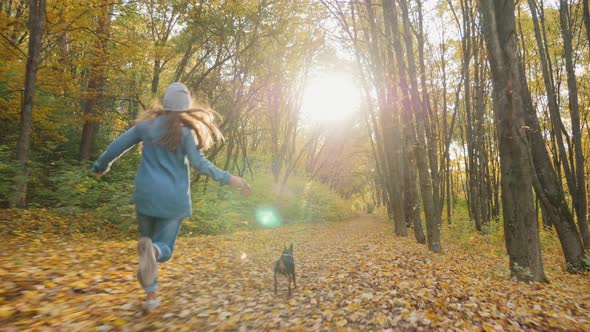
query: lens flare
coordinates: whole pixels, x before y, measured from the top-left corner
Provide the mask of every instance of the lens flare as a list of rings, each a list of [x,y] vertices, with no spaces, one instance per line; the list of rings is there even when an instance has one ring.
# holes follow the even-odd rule
[[[270,228],[279,226],[281,223],[281,219],[278,213],[275,208],[269,207],[260,207],[256,209],[256,219],[259,224],[264,227]]]

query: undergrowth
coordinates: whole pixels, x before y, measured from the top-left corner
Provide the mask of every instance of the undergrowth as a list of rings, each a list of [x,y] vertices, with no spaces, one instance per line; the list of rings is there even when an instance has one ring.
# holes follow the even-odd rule
[[[242,229],[251,229],[263,227],[275,227],[288,224],[324,222],[344,220],[353,217],[353,205],[323,184],[309,181],[303,177],[292,175],[284,188],[279,188],[274,185],[272,176],[266,173],[261,166],[255,176],[248,179],[253,189],[254,195],[245,198],[228,186],[221,186],[203,176],[199,177],[193,170],[192,193],[193,215],[184,222],[180,234],[186,236],[201,234],[220,234]],[[76,161],[59,160],[41,164],[32,163],[31,168],[29,195],[29,208],[33,215],[40,216],[47,215],[53,217],[41,219],[48,220],[56,219],[60,222],[55,225],[34,223],[34,230],[41,232],[45,229],[55,228],[62,229],[62,224],[67,224],[67,229],[72,230],[77,227],[83,232],[89,233],[101,227],[87,227],[88,223],[82,222],[76,227],[76,220],[88,220],[90,215],[94,223],[102,224],[111,231],[116,228],[121,234],[130,235],[136,234],[135,210],[132,200],[132,193],[134,189],[134,176],[141,156],[137,153],[131,152],[126,154],[115,164],[110,172],[101,178],[96,178],[90,174],[89,165],[81,165]],[[0,179],[7,179],[0,184],[0,192],[4,198],[0,200],[6,202],[6,197],[12,189],[13,182],[9,181],[12,171],[8,164],[0,163]],[[257,213],[261,211],[271,211],[275,222],[271,225],[262,223]],[[0,148],[0,157],[6,152]],[[26,215],[22,215],[23,220],[28,219]],[[5,215],[15,216],[12,212]]]
[[[459,250],[476,259],[483,256],[495,259],[499,262],[493,268],[492,276],[503,278],[511,277],[507,262],[508,261],[501,215],[484,224],[481,232],[477,232],[474,221],[470,219],[466,201],[460,198],[453,208],[450,224],[446,217],[446,209],[442,210],[441,231],[441,241],[444,252],[453,252]],[[565,271],[567,267],[564,260],[560,244],[555,229],[546,227],[540,221],[539,226],[539,233],[546,270]],[[387,210],[381,206],[376,213],[380,218],[387,220]],[[414,238],[413,228],[408,228],[408,237]],[[426,235],[426,227],[423,213],[422,216],[423,228]]]

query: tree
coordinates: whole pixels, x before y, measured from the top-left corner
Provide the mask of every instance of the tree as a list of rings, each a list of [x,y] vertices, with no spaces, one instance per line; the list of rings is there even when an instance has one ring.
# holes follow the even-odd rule
[[[538,222],[535,214],[532,192],[532,161],[529,154],[529,144],[526,134],[528,128],[525,124],[523,95],[528,87],[523,85],[517,48],[514,11],[515,7],[513,0],[482,0],[479,6],[493,82],[493,97],[500,158],[504,236],[509,259],[510,269],[513,275],[522,280],[546,282],[541,255]]]
[[[107,76],[108,54],[108,41],[110,32],[111,22],[112,4],[103,3],[100,7],[99,15],[97,19],[97,24],[96,35],[90,67],[90,72],[87,86],[86,97],[84,101],[84,121],[80,146],[80,160],[84,161],[89,159],[93,150],[94,143],[100,121],[98,111],[102,106]]]
[[[387,92],[386,96],[387,100],[386,104],[382,106],[381,123],[383,135],[383,141],[387,142],[388,148],[383,147],[387,155],[388,175],[385,181],[388,181],[390,201],[394,215],[395,229],[397,236],[407,236],[407,216],[404,207],[405,196],[404,195],[404,184],[403,180],[407,165],[403,160],[402,135],[400,114],[399,93],[396,83],[396,65],[392,43],[387,42],[385,43],[387,58],[387,80],[383,82],[383,87]],[[393,0],[385,0],[382,7],[386,42],[392,40],[392,34],[398,30],[392,26],[397,23],[397,17],[392,16],[396,14],[393,10]],[[424,237],[420,223],[419,227],[414,228],[417,233],[416,237],[419,241],[423,241]]]
[[[12,207],[19,207],[24,208],[27,204],[27,196],[28,178],[29,174],[28,167],[30,155],[30,140],[32,128],[32,115],[35,93],[37,89],[36,84],[37,73],[39,68],[39,64],[41,60],[40,56],[42,47],[42,38],[45,30],[46,8],[46,0],[30,0],[29,9],[29,47],[27,59],[23,103],[21,109],[20,132],[17,144],[17,152],[16,154],[20,167],[19,173],[16,178],[16,187],[15,196],[12,203]]]
[[[568,4],[566,0],[560,0],[559,12],[561,29],[565,54],[565,61],[567,77],[568,96],[572,133],[572,139],[574,154],[574,161],[572,165],[575,173],[575,184],[570,188],[578,221],[581,236],[586,248],[590,250],[590,230],[587,220],[587,202],[585,182],[584,163],[580,114],[578,96],[578,91],[573,60],[572,33],[570,25],[570,17],[568,8]]]
[[[481,27],[475,18],[476,7],[471,0],[460,0],[461,21],[451,1],[448,2],[456,23],[461,33],[461,50],[462,60],[461,73],[465,91],[463,101],[465,114],[461,114],[465,138],[466,156],[465,161],[466,183],[466,195],[470,218],[474,221],[476,230],[482,233],[484,224],[488,222],[491,216],[490,209],[491,194],[488,155],[485,142],[489,132],[485,130],[485,95],[486,69],[481,48],[483,42],[480,31]]]
[[[267,63],[267,76],[272,82],[268,88],[265,105],[270,123],[272,169],[275,185],[281,185],[278,189],[282,192],[285,188],[286,181],[301,158],[304,148],[310,144],[309,140],[297,151],[297,138],[301,136],[300,115],[301,101],[311,65],[316,57],[318,49],[318,43],[323,37],[314,24],[299,25],[304,21],[310,23],[309,18],[299,12],[288,19],[283,19],[281,27],[282,33],[274,37],[266,50],[271,54]],[[283,11],[295,10],[290,6],[284,6]],[[290,47],[286,46],[293,42],[294,36],[298,42]],[[313,7],[308,7],[308,10],[313,11]]]
[[[583,17],[586,33],[587,43],[588,41],[588,46],[590,49],[590,9],[589,2],[588,0],[584,0],[582,1],[583,5]]]
[[[186,9],[187,5],[182,1],[171,1],[149,0],[144,4],[149,21],[147,28],[151,39],[153,43],[152,45],[153,67],[151,85],[151,92],[154,97],[158,92],[161,75],[165,67],[175,55],[171,50],[168,44],[174,30]],[[192,47],[193,43],[189,42],[189,47]],[[202,6],[198,6],[200,9]]]
[[[558,173],[553,169],[548,151],[547,151],[542,133],[528,88],[524,95],[526,110],[526,124],[532,129],[529,136],[531,144],[531,152],[535,168],[533,182],[536,194],[542,205],[544,215],[551,225],[554,225],[558,234],[566,262],[568,270],[575,271],[584,270],[588,268],[584,255],[584,249],[571,212],[568,205],[562,188],[558,178]],[[563,128],[557,104],[553,82],[550,76],[547,62],[546,49],[542,39],[538,22],[535,1],[529,0],[536,39],[539,50],[543,74],[543,78],[548,99],[548,104],[555,126]],[[559,152],[565,157],[565,148],[559,131],[558,136]],[[525,78],[524,72],[520,77]],[[525,80],[522,85],[527,85]],[[563,162],[568,163],[567,159]]]
[[[416,144],[414,151],[416,158],[420,184],[421,196],[426,219],[428,248],[432,251],[437,252],[441,252],[440,233],[440,214],[434,198],[433,191],[432,179],[428,162],[428,158],[426,146],[426,122],[427,114],[424,105],[425,101],[421,101],[418,90],[417,73],[410,25],[408,8],[406,0],[400,0],[402,23],[404,30],[403,36],[405,41],[408,70],[407,74],[410,81],[409,87],[401,85],[402,94],[405,89],[407,96],[401,98],[410,98],[410,109],[413,114],[416,128]],[[398,52],[398,62],[400,65],[400,83],[405,80],[402,76],[406,75],[403,63],[405,60],[400,57],[401,52]]]
[[[417,184],[417,177],[416,166],[420,167],[417,162],[417,157],[420,152],[417,151],[418,147],[416,139],[416,133],[413,116],[412,102],[407,77],[406,65],[403,52],[403,47],[401,41],[401,34],[399,30],[398,16],[398,12],[394,2],[391,3],[392,19],[391,27],[392,29],[392,44],[395,51],[396,61],[398,73],[397,80],[400,92],[399,96],[401,111],[401,123],[403,133],[402,142],[402,150],[406,160],[406,164],[404,168],[403,186],[405,190],[404,195],[405,212],[408,224],[413,225],[415,236],[418,243],[426,243],[426,239],[423,233],[420,215],[420,208]]]

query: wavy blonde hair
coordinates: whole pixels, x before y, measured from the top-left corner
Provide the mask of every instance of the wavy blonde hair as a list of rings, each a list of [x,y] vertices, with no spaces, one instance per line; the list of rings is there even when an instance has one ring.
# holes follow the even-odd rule
[[[224,138],[216,123],[219,117],[218,113],[211,109],[197,104],[193,101],[192,105],[188,110],[180,112],[178,111],[165,111],[161,105],[157,103],[149,110],[137,118],[136,123],[146,120],[150,120],[162,116],[166,117],[166,129],[164,134],[155,143],[166,147],[173,151],[176,150],[182,139],[182,126],[188,127],[192,133],[196,144],[200,150],[206,150],[212,146],[216,141],[224,141]]]

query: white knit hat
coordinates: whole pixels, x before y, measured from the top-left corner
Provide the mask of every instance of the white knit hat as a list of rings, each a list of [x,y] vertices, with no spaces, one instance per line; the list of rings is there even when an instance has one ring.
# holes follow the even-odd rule
[[[190,92],[184,83],[175,82],[170,84],[167,89],[163,99],[163,109],[166,111],[174,111],[179,112],[186,111],[190,107],[191,103],[191,96]]]

